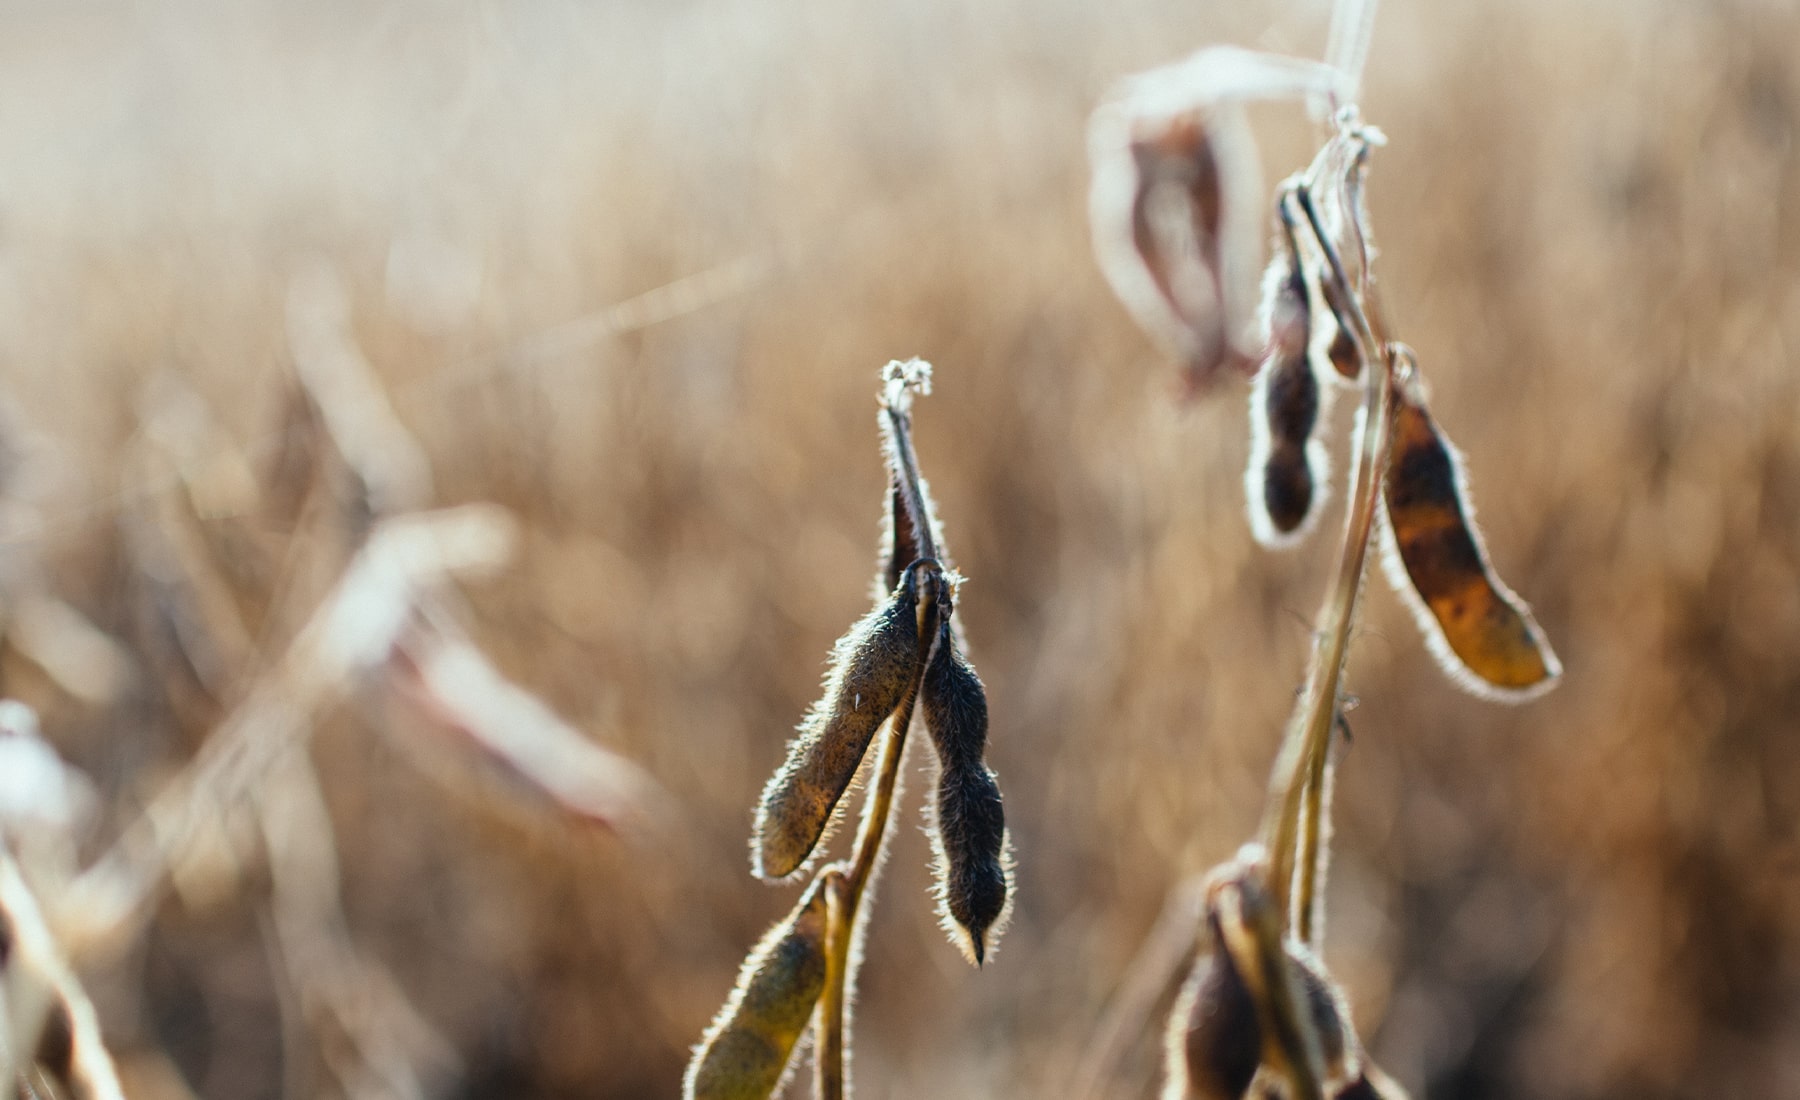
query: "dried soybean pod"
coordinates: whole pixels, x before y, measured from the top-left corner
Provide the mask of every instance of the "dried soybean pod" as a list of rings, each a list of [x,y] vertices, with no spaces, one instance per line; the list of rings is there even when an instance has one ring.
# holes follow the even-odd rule
[[[1164,1100],[1239,1100],[1249,1088],[1261,1061],[1262,1037],[1257,1008],[1246,982],[1223,947],[1216,917],[1208,915],[1207,942],[1177,1000],[1167,1041],[1167,1086]]]
[[[1236,863],[1210,887],[1207,910],[1224,953],[1229,954],[1255,1005],[1262,1042],[1260,1061],[1266,1070],[1288,1080],[1302,1096],[1322,1095],[1325,1078],[1325,1054],[1303,977],[1290,952],[1281,917],[1261,880],[1266,863],[1259,859],[1254,863]]]
[[[955,633],[946,614],[922,689],[924,718],[940,762],[936,805],[928,831],[934,851],[939,909],[947,933],[978,967],[983,961],[989,944],[1003,929],[1009,898],[1009,854],[1002,799],[995,775],[983,762],[988,720],[985,691],[977,674],[957,650]]]
[[[1410,375],[1397,396],[1385,488],[1385,565],[1391,584],[1411,603],[1430,649],[1453,680],[1474,694],[1499,701],[1517,701],[1536,696],[1555,684],[1561,666],[1526,604],[1503,584],[1491,566],[1472,519],[1461,459],[1431,416],[1416,383],[1416,375]],[[1410,351],[1399,347],[1396,354],[1410,357]]]
[[[1271,267],[1265,296],[1270,348],[1251,394],[1252,447],[1245,481],[1252,528],[1259,542],[1269,546],[1291,545],[1303,535],[1310,519],[1318,514],[1326,461],[1323,445],[1312,437],[1323,411],[1324,395],[1311,363],[1312,311],[1304,267],[1285,200],[1279,206],[1284,247]]]
[[[873,737],[918,680],[922,657],[918,643],[918,569],[909,569],[886,603],[863,618],[836,644],[823,696],[807,715],[790,745],[785,762],[768,783],[759,803],[752,838],[754,872],[764,879],[782,879],[798,872],[821,839],[838,802],[854,777]]]
[[[793,1048],[809,1023],[826,980],[827,880],[840,873],[833,867],[813,882],[793,912],[767,934],[746,959],[734,991],[703,1038],[685,1075],[683,1096],[688,1100],[764,1100],[778,1090],[786,1074]]]
[[[1360,1075],[1362,1058],[1358,1042],[1351,1027],[1348,1005],[1343,993],[1325,972],[1322,963],[1304,946],[1289,941],[1288,948],[1290,962],[1298,978],[1314,1032],[1318,1038],[1327,1083],[1334,1084],[1348,1083]]]

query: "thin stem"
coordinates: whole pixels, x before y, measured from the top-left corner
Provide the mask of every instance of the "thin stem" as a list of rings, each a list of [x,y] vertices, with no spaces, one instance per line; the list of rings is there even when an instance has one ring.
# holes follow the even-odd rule
[[[1293,913],[1311,914],[1314,874],[1299,880],[1303,895],[1295,898],[1296,866],[1316,865],[1322,828],[1317,812],[1308,817],[1307,788],[1320,786],[1338,708],[1341,679],[1380,499],[1381,474],[1385,466],[1394,369],[1391,354],[1377,336],[1356,295],[1346,294],[1367,370],[1356,460],[1347,489],[1348,513],[1337,572],[1322,609],[1320,630],[1302,699],[1290,724],[1273,772],[1262,836],[1269,853],[1271,892],[1288,928],[1311,927],[1310,915],[1296,921]],[[1326,259],[1328,274],[1347,292],[1351,286],[1335,248],[1318,215],[1310,190],[1302,185],[1292,192],[1314,231]],[[1322,798],[1309,803],[1322,809]]]
[[[848,950],[852,921],[843,915],[850,909],[848,884],[840,871],[827,871],[824,888],[827,903],[826,952],[826,979],[817,1010],[821,1026],[816,1055],[816,1094],[819,1100],[842,1100],[845,1086],[843,1066]]]
[[[894,803],[907,736],[943,612],[939,601],[940,574],[934,582],[922,587],[919,613],[920,677],[911,686],[889,724],[875,766],[875,777],[866,801],[849,869],[827,884],[826,984],[819,1006],[819,1039],[816,1057],[818,1100],[842,1100],[846,1090],[843,1060],[848,1013],[849,959],[860,903],[878,867],[885,829]]]
[[[930,513],[921,486],[911,435],[910,396],[903,388],[900,392],[905,398],[897,397],[891,386],[882,408],[890,423],[892,472],[907,516],[911,521],[920,558],[939,559]],[[911,563],[899,562],[901,569]]]
[[[1294,922],[1296,938],[1316,950],[1322,949],[1323,925],[1322,880],[1328,858],[1328,835],[1333,775],[1328,741],[1326,749],[1312,759],[1307,778],[1304,826],[1301,836],[1297,873],[1299,877]]]

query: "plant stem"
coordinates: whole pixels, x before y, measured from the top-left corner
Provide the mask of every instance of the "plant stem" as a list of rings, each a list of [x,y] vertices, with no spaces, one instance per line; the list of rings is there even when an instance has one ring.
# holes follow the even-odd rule
[[[828,883],[828,908],[826,985],[820,997],[816,1095],[821,1100],[840,1100],[845,1094],[843,1056],[848,1006],[849,955],[861,901],[878,865],[886,824],[892,809],[907,735],[919,690],[915,683],[890,723],[875,766],[876,774],[865,807],[849,869],[843,873],[841,884]],[[935,613],[924,616],[935,622]]]
[[[928,583],[921,586],[918,614],[919,673],[886,727],[848,869],[827,871],[826,984],[819,1001],[816,1094],[819,1100],[842,1100],[847,1091],[844,1056],[849,1007],[850,957],[861,902],[879,866],[885,828],[894,804],[907,736],[947,606],[950,583],[940,568],[927,571]],[[910,410],[912,395],[928,390],[929,366],[914,362],[889,364],[881,406],[888,427],[890,474],[911,529],[918,560],[937,562],[938,551],[912,445]],[[898,568],[907,568],[913,563],[897,562]]]
[[[1304,694],[1290,723],[1274,768],[1262,832],[1270,863],[1270,891],[1288,926],[1304,941],[1311,936],[1324,803],[1321,797],[1331,735],[1337,720],[1341,680],[1381,493],[1382,475],[1385,468],[1394,371],[1392,354],[1378,336],[1320,219],[1309,189],[1303,186],[1293,191],[1326,257],[1328,273],[1347,294],[1365,367],[1357,456],[1346,492],[1349,510],[1335,578],[1325,600]],[[1296,880],[1296,866],[1307,869]]]
[[[827,904],[827,924],[825,936],[826,964],[826,979],[817,1010],[820,1026],[816,1056],[816,1094],[819,1100],[842,1100],[844,1093],[843,1055],[846,978],[845,973],[848,961],[848,942],[853,922],[843,917],[850,909],[847,881],[841,872],[834,869],[826,872],[825,893]]]

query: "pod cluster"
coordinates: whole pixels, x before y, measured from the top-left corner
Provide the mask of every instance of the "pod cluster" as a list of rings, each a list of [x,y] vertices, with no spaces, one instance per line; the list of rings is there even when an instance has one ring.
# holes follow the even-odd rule
[[[1002,799],[996,777],[984,762],[989,713],[984,685],[967,659],[954,603],[961,577],[947,565],[926,485],[918,473],[910,435],[910,393],[928,391],[928,366],[918,362],[889,365],[882,423],[890,475],[875,606],[835,644],[821,696],[805,717],[757,805],[751,840],[752,870],[765,880],[792,880],[806,873],[825,846],[845,797],[885,729],[886,753],[899,753],[915,713],[921,717],[937,759],[937,782],[925,816],[935,860],[937,902],[952,942],[977,966],[983,962],[1004,923],[1010,896],[1011,865]],[[687,1075],[685,1097],[724,1100],[762,1100],[781,1086],[799,1038],[826,1013],[824,991],[848,989],[854,966],[857,905],[874,870],[896,779],[899,757],[883,757],[888,796],[874,782],[853,856],[819,870],[797,908],[763,939],[744,964],[736,989],[697,1049]]]
[[[1369,1061],[1354,1031],[1344,996],[1312,953],[1283,935],[1280,918],[1262,882],[1262,863],[1240,859],[1217,869],[1208,885],[1201,942],[1171,1019],[1166,1048],[1167,1082],[1163,1100],[1228,1100],[1286,1094],[1276,1082],[1299,1078],[1315,1082],[1321,1095],[1334,1100],[1405,1100],[1406,1093]]]

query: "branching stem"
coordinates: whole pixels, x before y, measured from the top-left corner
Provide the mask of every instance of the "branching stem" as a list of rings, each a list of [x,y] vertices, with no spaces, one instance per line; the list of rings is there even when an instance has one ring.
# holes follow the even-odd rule
[[[1274,769],[1262,833],[1270,858],[1270,890],[1290,930],[1303,941],[1310,940],[1313,929],[1318,858],[1324,830],[1322,797],[1331,736],[1338,716],[1342,674],[1381,496],[1395,368],[1392,354],[1363,305],[1368,286],[1357,288],[1350,280],[1307,186],[1301,185],[1290,193],[1307,218],[1328,267],[1323,277],[1335,281],[1349,303],[1355,336],[1366,368],[1356,459],[1346,493],[1348,511],[1337,571],[1324,603],[1305,691],[1288,729]]]
[[[946,582],[942,573],[933,569],[930,582],[920,586],[918,612],[919,673],[885,730],[848,870],[827,872],[826,984],[817,1009],[816,1092],[817,1100],[841,1100],[847,1093],[844,1062],[850,958],[860,904],[878,868],[887,822],[892,813],[907,735],[946,608]],[[882,407],[890,426],[892,479],[897,487],[921,560],[937,561],[937,549],[911,443],[910,393],[924,386],[920,376],[902,368],[891,372]]]

